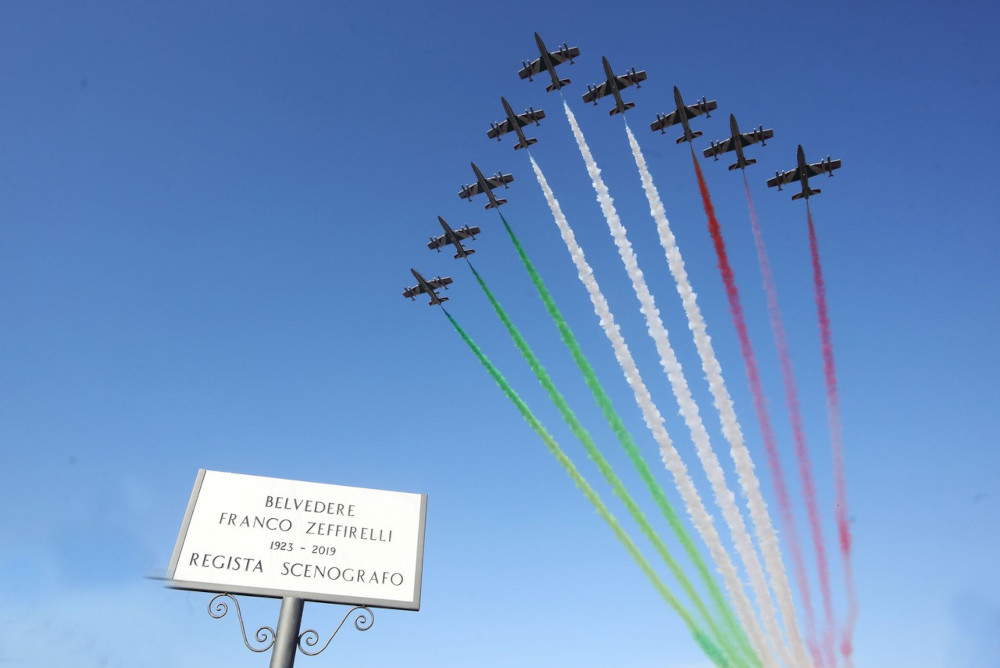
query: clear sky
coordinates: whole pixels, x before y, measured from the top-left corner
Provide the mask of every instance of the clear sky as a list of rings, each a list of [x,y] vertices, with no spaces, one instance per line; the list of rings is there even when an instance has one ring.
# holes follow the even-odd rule
[[[671,86],[719,100],[719,113],[698,125],[708,139],[728,135],[727,114],[777,133],[749,172],[776,275],[798,375],[831,552],[833,487],[802,205],[762,185],[775,170],[791,168],[798,142],[814,160],[830,154],[845,165],[813,203],[827,277],[842,391],[847,471],[861,611],[856,639],[858,666],[999,666],[997,366],[998,83],[995,5],[986,2],[708,3],[251,3],[22,3],[6,6],[0,30],[0,436],[5,471],[0,578],[0,663],[16,666],[265,666],[267,658],[244,650],[233,619],[209,619],[206,594],[171,591],[144,577],[164,572],[197,468],[429,493],[422,611],[381,611],[371,632],[345,634],[325,656],[302,665],[407,666],[705,666],[705,661],[678,621],[434,308],[400,299],[411,268],[455,276],[448,304],[610,502],[609,490],[550,406],[461,263],[424,248],[438,216],[483,228],[474,259],[636,496],[654,511],[587,392],[492,213],[455,197],[471,161],[515,174],[506,211],[652,465],[676,500],[523,155],[484,137],[489,122],[500,118],[499,96],[547,111],[534,152],[574,225],[684,457],[698,467],[555,95],[515,77],[522,59],[535,57],[532,32],[582,48],[567,94],[604,172],[699,401],[708,396],[619,121],[578,101],[585,84],[601,79],[599,56],[649,73],[631,114],[687,263],[771,505],[775,505],[741,362],[685,147],[645,129],[656,113],[671,109]],[[739,177],[709,160],[704,166],[731,252],[796,500],[791,441]],[[244,611],[255,626],[276,619],[277,602],[247,599]],[[340,617],[336,607],[308,604],[304,623],[324,628]],[[702,409],[722,451],[708,402]]]

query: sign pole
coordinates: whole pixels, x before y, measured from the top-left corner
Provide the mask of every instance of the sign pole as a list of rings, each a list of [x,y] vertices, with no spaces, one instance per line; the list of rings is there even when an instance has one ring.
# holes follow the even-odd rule
[[[304,604],[303,599],[294,597],[286,596],[282,601],[269,668],[293,668],[299,637],[300,627]]]

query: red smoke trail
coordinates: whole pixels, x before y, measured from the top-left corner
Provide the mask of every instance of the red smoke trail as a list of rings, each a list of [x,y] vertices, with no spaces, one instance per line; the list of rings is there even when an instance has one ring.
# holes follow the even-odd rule
[[[807,199],[807,218],[810,249],[814,278],[815,298],[819,322],[827,397],[827,407],[833,457],[836,492],[836,518],[845,579],[848,591],[848,617],[841,641],[841,652],[847,662],[851,663],[853,631],[858,612],[858,606],[850,556],[852,539],[848,522],[848,512],[844,472],[842,431],[840,418],[839,401],[830,322],[827,306],[826,293],[815,230],[810,208]]]
[[[782,373],[786,403],[792,428],[800,477],[802,482],[813,543],[816,554],[819,578],[828,628],[825,645],[830,649],[830,655],[826,658],[834,663],[832,654],[833,630],[833,611],[828,564],[819,515],[815,487],[803,425],[797,388],[785,330],[779,306],[777,288],[770,265],[748,182],[744,171],[743,179],[753,235],[767,300],[768,314]]]
[[[706,183],[696,156],[692,148],[691,154],[710,233],[717,256],[719,269],[723,279],[731,313],[736,328],[758,420],[760,425],[783,524],[789,540],[787,542],[792,559],[795,576],[803,601],[810,647],[815,655],[815,624],[805,567],[800,547],[788,492],[777,448],[776,440],[770,420],[754,353],[750,341],[734,275],[729,262],[725,244]]]

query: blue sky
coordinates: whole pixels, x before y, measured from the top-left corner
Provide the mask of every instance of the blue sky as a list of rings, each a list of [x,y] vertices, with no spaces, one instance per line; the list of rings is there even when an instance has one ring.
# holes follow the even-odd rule
[[[484,138],[504,94],[519,111],[529,104],[547,110],[535,152],[591,261],[683,455],[695,460],[555,95],[515,77],[521,60],[533,56],[532,32],[582,48],[567,93],[606,178],[699,400],[708,397],[619,122],[578,101],[585,84],[600,80],[599,56],[650,73],[631,115],[678,238],[772,506],[773,497],[742,367],[686,150],[642,127],[671,106],[671,86],[719,100],[719,113],[700,125],[707,139],[727,135],[726,115],[776,130],[749,173],[782,298],[823,506],[833,507],[828,438],[802,207],[762,185],[773,170],[791,168],[798,142],[810,157],[839,156],[845,165],[814,202],[828,284],[841,383],[861,616],[856,637],[858,666],[992,666],[1000,655],[1000,589],[994,576],[1000,508],[996,432],[998,198],[992,167],[998,141],[997,9],[988,3],[681,4],[567,3],[531,7],[466,3],[240,3],[35,3],[7,7],[0,29],[0,369],[0,436],[9,480],[2,490],[5,548],[0,555],[0,662],[21,666],[266,665],[241,647],[233,620],[213,621],[204,611],[207,595],[164,590],[143,577],[163,571],[198,467],[429,494],[423,610],[379,613],[374,630],[338,639],[334,661],[358,665],[706,665],[683,628],[435,310],[399,298],[411,267],[455,276],[449,305],[606,497],[608,490],[549,404],[460,263],[424,248],[438,216],[483,227],[475,260],[619,472],[653,511],[566,354],[492,213],[456,199],[470,162],[515,173],[506,210],[652,465],[658,459],[522,154]],[[730,250],[796,498],[791,442],[739,178],[716,162],[704,166]],[[278,606],[267,600],[244,603],[252,620],[270,624]],[[333,624],[336,608],[308,605],[306,624]]]

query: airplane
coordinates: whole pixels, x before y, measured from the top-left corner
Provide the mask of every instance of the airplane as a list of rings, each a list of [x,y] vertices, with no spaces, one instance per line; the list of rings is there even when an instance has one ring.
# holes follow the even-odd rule
[[[437,237],[431,237],[427,248],[440,252],[441,247],[449,244],[454,245],[456,252],[455,259],[463,258],[476,252],[474,249],[468,249],[463,246],[462,240],[469,238],[475,239],[475,235],[480,233],[480,227],[471,227],[467,225],[457,230],[453,230],[441,216],[437,216],[440,224],[444,231],[444,234]]]
[[[704,157],[713,157],[717,161],[720,154],[735,150],[737,155],[737,161],[728,167],[729,170],[742,169],[757,162],[756,159],[747,159],[743,151],[743,147],[759,142],[762,146],[766,146],[766,140],[772,138],[774,134],[772,129],[764,129],[762,125],[748,133],[741,133],[734,115],[730,114],[731,137],[718,141],[712,141],[710,147],[703,151]]]
[[[518,72],[519,77],[533,82],[533,76],[545,71],[549,72],[552,82],[545,88],[549,92],[559,89],[570,83],[570,79],[559,79],[555,67],[567,61],[573,64],[575,58],[579,56],[580,50],[576,47],[571,47],[564,43],[556,52],[549,52],[537,31],[534,35],[541,57],[530,62],[522,61],[523,68]]]
[[[502,135],[512,131],[516,133],[519,141],[514,146],[515,150],[527,147],[539,141],[534,138],[526,138],[522,128],[532,122],[539,126],[541,119],[545,117],[545,112],[541,110],[535,110],[531,106],[522,114],[516,115],[507,100],[501,96],[501,101],[506,113],[506,120],[492,123],[487,135],[490,139],[494,138],[500,141]]]
[[[676,140],[676,143],[689,142],[703,134],[699,131],[691,131],[688,121],[692,118],[703,114],[710,118],[710,111],[717,109],[717,103],[714,99],[710,101],[703,97],[700,101],[692,105],[685,105],[678,87],[674,86],[673,90],[676,109],[668,115],[657,114],[656,120],[650,125],[651,130],[665,133],[665,128],[679,123],[683,126],[684,134]]]
[[[807,163],[803,149],[800,144],[797,149],[797,168],[783,172],[777,172],[775,177],[767,181],[767,186],[772,187],[776,186],[780,192],[782,185],[798,180],[801,182],[802,191],[792,196],[792,200],[804,198],[808,199],[810,196],[821,193],[821,189],[813,189],[809,187],[808,178],[825,173],[832,178],[833,171],[841,167],[841,160],[833,160],[829,157],[822,161],[815,163]]]
[[[583,96],[583,102],[592,102],[596,105],[599,98],[609,95],[614,95],[616,106],[608,113],[612,115],[625,112],[635,106],[633,102],[626,103],[622,101],[620,90],[634,84],[637,88],[641,87],[639,83],[647,79],[646,71],[636,71],[634,67],[621,76],[615,75],[606,57],[601,57],[606,76],[606,81],[599,84],[588,85],[588,91]]]
[[[505,199],[497,199],[491,190],[500,186],[507,188],[507,184],[515,180],[512,175],[499,172],[496,175],[486,179],[474,162],[470,165],[476,177],[476,183],[471,185],[463,185],[458,195],[461,199],[470,199],[475,195],[483,193],[487,195],[489,202],[484,208],[496,208],[508,201]]]
[[[427,305],[437,305],[449,300],[449,297],[439,297],[435,291],[443,287],[447,290],[447,285],[453,282],[452,278],[439,276],[432,280],[428,281],[418,272],[414,268],[409,269],[417,281],[417,285],[412,287],[405,288],[401,296],[414,300],[418,294],[427,294],[431,297]]]

